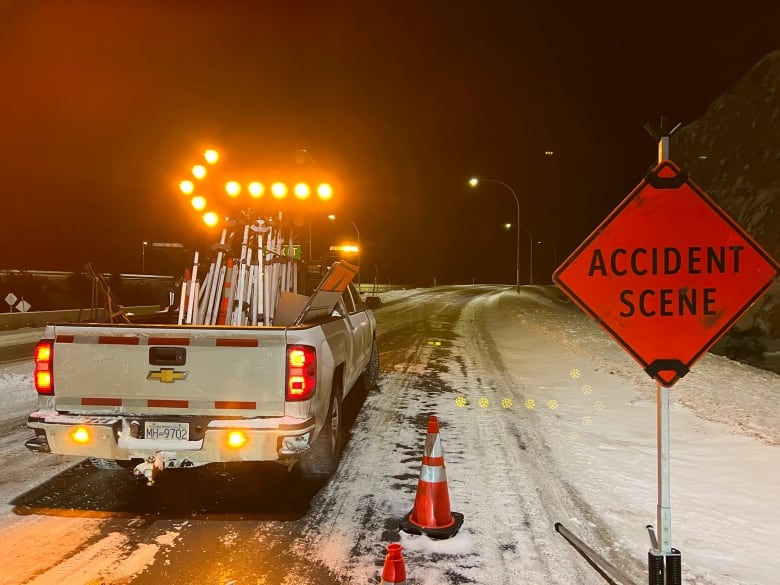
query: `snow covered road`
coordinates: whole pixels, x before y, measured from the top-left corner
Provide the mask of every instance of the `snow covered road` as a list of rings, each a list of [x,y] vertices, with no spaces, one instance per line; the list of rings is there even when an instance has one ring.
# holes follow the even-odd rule
[[[4,404],[0,456],[7,472],[0,484],[0,565],[10,568],[0,575],[0,584],[172,583],[267,584],[378,583],[387,543],[402,542],[409,584],[430,585],[445,583],[599,585],[605,582],[553,529],[559,521],[639,583],[646,583],[647,525],[656,522],[655,384],[617,345],[551,287],[494,287],[464,286],[422,290],[377,310],[382,376],[380,388],[349,404],[355,419],[339,472],[327,483],[288,484],[286,477],[255,470],[163,474],[154,489],[133,485],[124,470],[98,471],[76,459],[29,454],[24,448],[24,413],[34,405],[28,363],[0,368],[0,390]],[[674,389],[671,417],[673,542],[683,553],[683,582],[699,585],[771,585],[780,568],[774,549],[780,528],[780,512],[765,501],[780,486],[780,377],[709,354]],[[439,418],[452,509],[465,515],[463,527],[453,539],[438,541],[399,532],[397,523],[413,506],[428,418],[433,413]]]

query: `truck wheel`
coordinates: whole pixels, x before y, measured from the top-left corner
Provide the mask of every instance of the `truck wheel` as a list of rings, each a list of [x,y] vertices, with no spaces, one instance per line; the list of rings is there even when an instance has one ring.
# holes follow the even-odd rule
[[[363,374],[363,383],[365,390],[370,390],[376,388],[378,385],[380,373],[380,369],[379,354],[376,340],[374,340],[372,346],[370,358],[367,366]]]
[[[334,381],[329,411],[325,423],[310,452],[300,463],[302,472],[307,475],[331,475],[335,472],[340,459],[343,443],[343,419],[341,383]]]

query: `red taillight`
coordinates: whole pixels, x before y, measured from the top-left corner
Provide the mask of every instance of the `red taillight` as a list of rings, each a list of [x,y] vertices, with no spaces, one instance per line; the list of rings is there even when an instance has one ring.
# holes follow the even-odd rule
[[[35,367],[34,376],[34,383],[36,391],[40,394],[47,395],[54,395],[54,389],[52,365],[53,355],[53,340],[42,340],[35,345],[34,356]]]
[[[316,389],[316,351],[312,346],[292,345],[287,347],[287,371],[286,400],[291,401],[299,401],[306,400],[312,397]]]

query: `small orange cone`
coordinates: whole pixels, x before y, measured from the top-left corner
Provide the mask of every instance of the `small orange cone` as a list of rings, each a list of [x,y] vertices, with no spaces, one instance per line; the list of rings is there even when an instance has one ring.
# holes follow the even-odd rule
[[[392,543],[387,546],[387,552],[383,569],[381,585],[391,585],[406,584],[406,573],[403,556],[402,556],[400,543]]]
[[[402,531],[414,534],[424,534],[432,538],[444,539],[453,537],[463,524],[464,516],[456,512],[451,512],[444,459],[440,442],[438,419],[433,414],[429,419],[426,441],[414,507],[399,524]]]
[[[232,281],[234,266],[233,260],[229,258],[226,265],[225,275],[223,285],[223,289],[217,316],[216,323],[220,325],[226,324],[231,299],[232,287]]]

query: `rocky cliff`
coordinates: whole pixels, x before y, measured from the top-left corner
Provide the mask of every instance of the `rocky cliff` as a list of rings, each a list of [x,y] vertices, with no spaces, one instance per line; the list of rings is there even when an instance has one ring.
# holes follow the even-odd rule
[[[714,101],[700,118],[675,132],[670,139],[671,159],[688,172],[691,179],[705,191],[730,215],[776,260],[780,259],[780,51],[775,51],[762,59],[727,92]],[[736,327],[742,330],[758,325],[773,340],[780,340],[780,284],[776,284]]]

